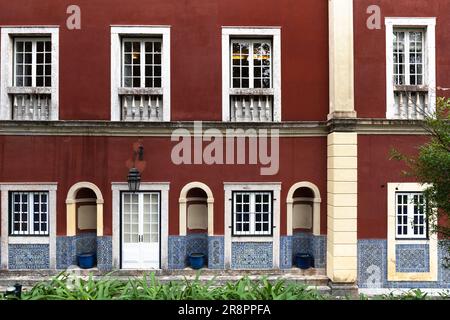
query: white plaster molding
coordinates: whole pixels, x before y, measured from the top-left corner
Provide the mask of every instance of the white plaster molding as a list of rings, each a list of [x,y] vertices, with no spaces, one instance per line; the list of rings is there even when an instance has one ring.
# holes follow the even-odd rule
[[[76,233],[76,225],[77,227],[76,218],[77,211],[75,203],[77,203],[76,194],[80,189],[85,188],[92,190],[96,194],[97,212],[97,227],[96,231],[98,236],[103,236],[104,226],[104,214],[103,207],[104,199],[102,195],[101,190],[94,184],[90,182],[78,182],[71,187],[68,192],[66,200],[66,236],[74,236]]]
[[[428,187],[419,183],[387,183],[387,222],[388,227],[387,234],[387,275],[388,281],[437,281],[438,277],[438,242],[436,234],[429,231],[429,240],[412,240],[396,239],[396,192],[422,192]],[[429,272],[396,272],[396,244],[429,244]]]
[[[184,237],[187,233],[187,197],[189,190],[196,188],[202,189],[207,195],[208,217],[208,235],[213,237],[214,233],[214,199],[213,194],[210,188],[205,184],[201,182],[191,182],[184,186],[180,192],[179,203],[179,235]]]
[[[425,76],[425,83],[429,88],[429,106],[430,110],[434,111],[436,106],[436,41],[435,37],[436,21],[435,17],[385,17],[386,37],[386,98],[387,102],[386,111],[386,118],[389,119],[395,118],[394,101],[393,72],[393,28],[398,27],[425,28],[425,42],[426,46],[424,51],[425,57],[424,61],[427,65],[426,69],[428,72]]]
[[[56,230],[57,226],[56,222],[57,218],[56,193],[57,189],[57,183],[37,183],[0,183],[1,199],[1,269],[8,269],[8,243],[15,244],[31,244],[42,243],[49,244],[49,249],[50,269],[56,269]],[[9,191],[49,191],[49,235],[45,237],[9,237]],[[38,243],[38,238],[40,239]]]
[[[51,52],[52,56],[51,75],[51,93],[50,120],[55,121],[59,120],[59,26],[0,26],[1,30],[0,49],[1,47],[0,58],[2,65],[0,69],[0,120],[12,120],[12,102],[6,89],[13,86],[13,74],[14,36],[46,36],[51,38],[52,47]]]
[[[166,122],[170,121],[171,117],[171,89],[170,87],[171,83],[170,78],[171,72],[170,61],[171,49],[170,38],[171,30],[170,26],[128,26],[111,26],[111,121],[121,121],[120,101],[119,94],[119,89],[121,86],[121,36],[162,36],[162,79],[163,101],[163,121]]]
[[[300,188],[307,188],[313,191],[314,195],[313,202],[313,235],[320,235],[320,223],[321,219],[320,214],[321,198],[319,188],[314,184],[310,182],[305,181],[299,182],[294,184],[290,189],[288,193],[286,201],[287,205],[287,235],[290,236],[293,234],[293,203],[299,198],[294,198],[293,196],[296,190]]]
[[[140,191],[157,191],[161,192],[161,215],[160,219],[161,227],[161,251],[160,255],[161,259],[160,264],[162,269],[168,269],[168,242],[169,232],[168,228],[169,222],[169,196],[170,182],[155,182],[153,183],[141,182],[140,187]],[[112,243],[113,269],[120,269],[120,259],[121,255],[120,248],[120,210],[121,212],[120,203],[121,191],[128,191],[128,183],[124,182],[112,182],[112,218],[113,228]]]
[[[275,269],[279,268],[280,262],[280,204],[281,182],[260,182],[256,183],[234,182],[226,182],[224,185],[224,196],[225,202],[224,207],[225,223],[224,227],[225,231],[224,240],[224,252],[225,269],[231,269],[232,242],[273,242],[273,268]],[[231,232],[232,210],[232,191],[273,191],[273,236],[255,237],[233,237]]]
[[[222,121],[230,122],[230,41],[232,37],[247,36],[265,36],[272,37],[273,57],[273,76],[272,74],[274,95],[273,100],[273,122],[281,122],[281,39],[281,27],[262,27],[252,26],[242,27],[222,26]]]

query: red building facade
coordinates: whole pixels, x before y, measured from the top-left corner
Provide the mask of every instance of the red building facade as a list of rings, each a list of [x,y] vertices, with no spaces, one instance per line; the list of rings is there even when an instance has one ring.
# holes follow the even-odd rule
[[[401,175],[402,165],[388,159],[392,146],[411,154],[427,138],[419,126],[423,112],[433,112],[435,96],[445,96],[450,83],[450,66],[448,57],[450,4],[447,0],[422,1],[411,6],[409,1],[358,1],[273,1],[261,2],[213,1],[81,1],[74,6],[64,1],[44,1],[33,5],[25,1],[2,2],[0,13],[1,50],[0,79],[0,108],[1,268],[6,269],[63,269],[75,263],[79,253],[96,252],[98,269],[182,269],[190,266],[187,257],[192,253],[204,253],[210,269],[292,269],[297,253],[310,253],[315,267],[337,283],[355,283],[362,287],[449,287],[449,274],[440,266],[445,253],[420,214],[422,208],[411,205],[410,197],[421,199],[421,186]],[[236,137],[242,136],[240,129],[248,136],[243,149],[236,146],[231,157],[224,138],[213,154],[213,165],[205,157],[195,158],[199,146],[203,156],[211,143],[234,129]],[[127,177],[132,167],[138,168],[141,181],[138,192],[130,192]],[[252,140],[261,152],[265,129],[270,136],[266,160],[252,148]],[[192,147],[190,155],[176,152],[183,142]],[[192,164],[180,163],[173,157],[191,159]],[[242,163],[237,162],[240,150],[246,153]],[[269,174],[262,174],[262,167],[275,169]],[[417,218],[416,230],[407,221]]]

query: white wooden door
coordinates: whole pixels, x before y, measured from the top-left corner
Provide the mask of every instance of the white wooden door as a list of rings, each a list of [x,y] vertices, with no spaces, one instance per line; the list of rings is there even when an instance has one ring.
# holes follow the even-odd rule
[[[141,193],[122,193],[122,269],[160,269],[160,194],[157,192],[143,192]]]

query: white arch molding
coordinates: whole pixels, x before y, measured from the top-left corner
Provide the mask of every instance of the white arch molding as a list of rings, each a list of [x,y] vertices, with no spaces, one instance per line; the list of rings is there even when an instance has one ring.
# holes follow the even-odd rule
[[[210,188],[205,184],[201,182],[192,182],[185,185],[182,189],[180,193],[179,202],[179,235],[184,237],[187,233],[187,195],[190,190],[196,188],[202,189],[207,195],[207,200],[208,222],[208,235],[210,236],[214,235],[214,211],[213,213],[214,201],[213,194]]]
[[[68,192],[66,200],[66,236],[76,236],[76,194],[80,189],[85,188],[92,190],[96,194],[97,220],[97,236],[103,236],[103,208],[104,200],[101,192],[99,188],[94,184],[90,182],[78,182],[71,187]]]
[[[293,196],[296,190],[300,188],[308,188],[312,190],[314,194],[314,198],[312,199],[313,205],[313,235],[320,235],[320,209],[321,201],[320,192],[317,186],[310,182],[305,181],[296,183],[290,188],[288,193],[286,202],[287,206],[287,235],[292,237],[293,233],[293,210],[294,198]]]

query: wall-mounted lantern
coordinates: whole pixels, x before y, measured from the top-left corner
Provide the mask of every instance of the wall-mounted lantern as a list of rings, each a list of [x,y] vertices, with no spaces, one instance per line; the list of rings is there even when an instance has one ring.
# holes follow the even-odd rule
[[[129,189],[131,192],[135,192],[139,191],[141,178],[141,175],[139,171],[136,167],[135,165],[136,157],[138,157],[139,161],[143,161],[143,146],[139,146],[138,151],[134,151],[133,158],[133,166],[129,171],[127,179],[128,183]]]

